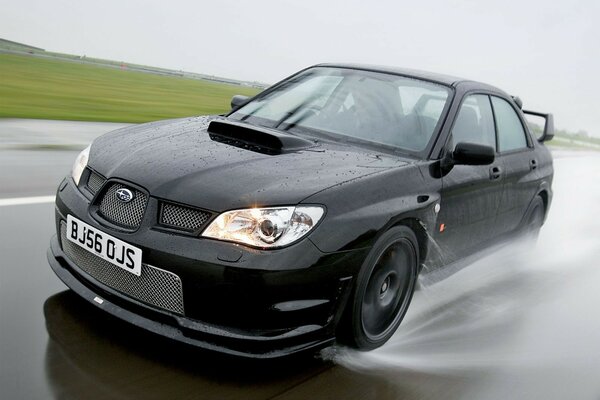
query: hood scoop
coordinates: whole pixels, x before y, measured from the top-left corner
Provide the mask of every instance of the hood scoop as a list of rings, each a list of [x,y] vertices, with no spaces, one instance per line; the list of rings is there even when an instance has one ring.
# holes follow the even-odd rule
[[[289,134],[273,129],[251,125],[244,123],[221,119],[211,121],[207,129],[209,135],[212,140],[248,150],[271,155],[297,151],[315,146],[315,143],[303,138]]]

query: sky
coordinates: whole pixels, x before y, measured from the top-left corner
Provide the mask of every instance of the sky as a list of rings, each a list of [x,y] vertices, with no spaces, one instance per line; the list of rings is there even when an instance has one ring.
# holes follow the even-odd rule
[[[555,113],[555,126],[573,131],[583,130],[600,138],[600,5],[599,0],[572,0],[568,2],[493,0],[485,1],[457,0],[419,1],[387,0],[304,0],[200,1],[106,0],[0,0],[0,37],[54,51],[104,58],[221,76],[236,79],[273,83],[309,65],[325,62],[347,62],[405,67],[443,73],[490,83],[522,98],[526,109]]]

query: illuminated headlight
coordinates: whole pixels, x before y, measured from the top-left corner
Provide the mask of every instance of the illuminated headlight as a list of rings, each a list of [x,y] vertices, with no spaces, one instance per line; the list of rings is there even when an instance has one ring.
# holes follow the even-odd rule
[[[298,240],[310,232],[324,214],[324,209],[319,206],[292,206],[290,207],[277,207],[234,210],[223,213],[214,220],[202,234],[202,236],[217,239],[235,242],[262,248],[272,248],[285,246]]]
[[[90,149],[91,145],[82,150],[77,157],[74,163],[72,168],[71,175],[76,185],[78,185],[82,174],[88,163]]]

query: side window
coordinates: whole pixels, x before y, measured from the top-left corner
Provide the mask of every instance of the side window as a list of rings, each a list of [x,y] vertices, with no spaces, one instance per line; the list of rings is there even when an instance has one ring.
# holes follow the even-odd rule
[[[499,151],[508,151],[527,147],[527,142],[523,126],[516,112],[510,104],[506,100],[492,96],[492,102],[494,110],[498,132],[498,137]]]
[[[453,141],[454,145],[460,142],[466,142],[490,146],[495,149],[496,146],[494,120],[489,98],[487,95],[469,95],[463,102],[457,116],[452,132]]]

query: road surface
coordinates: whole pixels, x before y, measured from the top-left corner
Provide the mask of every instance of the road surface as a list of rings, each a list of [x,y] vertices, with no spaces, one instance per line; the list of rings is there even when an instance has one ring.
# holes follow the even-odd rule
[[[387,345],[370,353],[359,353],[339,347],[328,348],[317,357],[308,356],[273,362],[248,362],[191,349],[155,337],[104,314],[66,289],[47,266],[45,252],[54,228],[52,196],[55,186],[68,172],[77,152],[66,150],[33,150],[26,148],[0,149],[0,392],[3,399],[85,398],[89,399],[160,398],[213,399],[557,399],[600,399],[600,319],[597,308],[600,303],[600,222],[597,212],[600,196],[600,157],[590,153],[559,153],[556,159],[555,202],[535,250],[528,245],[511,245],[486,256],[447,279],[432,285],[425,278],[400,329]]]

